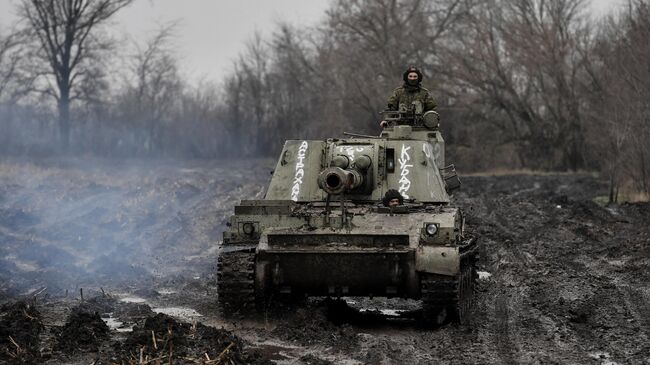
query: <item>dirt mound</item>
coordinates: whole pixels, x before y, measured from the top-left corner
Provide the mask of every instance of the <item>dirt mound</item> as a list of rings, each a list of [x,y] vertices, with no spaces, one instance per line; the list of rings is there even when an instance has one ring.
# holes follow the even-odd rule
[[[97,351],[102,342],[109,338],[110,330],[97,311],[88,311],[93,307],[86,304],[83,304],[73,309],[61,331],[57,336],[55,349],[69,354],[72,353],[88,351]]]
[[[40,358],[39,347],[39,337],[44,328],[41,315],[37,309],[26,303],[21,301],[3,305],[0,310],[0,362],[5,361],[12,363],[34,363]]]
[[[124,342],[116,345],[116,358],[127,362],[133,359],[144,359],[145,362],[154,359],[161,359],[165,363],[170,363],[174,360],[190,363],[194,363],[210,359],[226,364],[249,364],[258,362],[243,350],[244,344],[242,340],[228,331],[206,326],[199,323],[191,324],[180,322],[164,314],[158,314],[147,318],[142,326],[136,326],[133,331]]]

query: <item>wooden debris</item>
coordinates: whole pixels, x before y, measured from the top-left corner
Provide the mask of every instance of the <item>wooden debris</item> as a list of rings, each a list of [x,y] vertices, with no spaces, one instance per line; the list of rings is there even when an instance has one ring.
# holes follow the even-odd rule
[[[157,343],[157,342],[154,331],[152,329],[151,333],[152,337],[153,346],[155,350],[158,350]]]
[[[206,364],[217,364],[221,363],[221,362],[230,350],[234,345],[234,344],[232,341],[219,355],[216,359],[212,360],[206,362]]]

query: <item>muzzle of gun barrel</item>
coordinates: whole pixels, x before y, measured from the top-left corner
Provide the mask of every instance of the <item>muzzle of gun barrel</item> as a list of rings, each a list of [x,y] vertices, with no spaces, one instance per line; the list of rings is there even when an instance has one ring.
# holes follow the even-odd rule
[[[339,167],[329,167],[321,172],[319,175],[318,180],[319,187],[330,194],[340,194],[354,189],[363,184],[363,175],[355,169],[343,169]]]

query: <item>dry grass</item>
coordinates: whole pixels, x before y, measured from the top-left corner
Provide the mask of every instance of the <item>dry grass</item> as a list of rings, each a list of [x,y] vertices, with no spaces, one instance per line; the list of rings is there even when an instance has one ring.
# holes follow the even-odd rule
[[[582,175],[586,174],[594,176],[598,176],[598,173],[593,171],[573,171],[569,172],[551,171],[547,171],[527,169],[493,169],[493,170],[473,172],[471,173],[462,173],[461,177],[464,176],[477,176],[481,177],[490,176],[501,176],[520,175],[539,176],[562,175]]]
[[[640,192],[630,183],[626,183],[621,186],[619,190],[618,197],[618,202],[620,203],[627,202],[631,203],[644,202],[650,202],[650,195],[644,192]]]
[[[468,173],[464,173],[460,176],[473,177],[507,176],[519,176],[523,175],[530,176],[541,176],[562,175],[566,176],[573,175],[589,175],[597,178],[599,174],[593,171],[578,171],[572,172],[546,171],[527,169],[495,169],[491,170]],[[639,191],[630,180],[620,185],[618,196],[618,203],[623,203],[627,202],[631,203],[642,202],[650,202],[650,195]],[[600,196],[593,199],[598,203],[604,205],[608,203],[608,196]]]

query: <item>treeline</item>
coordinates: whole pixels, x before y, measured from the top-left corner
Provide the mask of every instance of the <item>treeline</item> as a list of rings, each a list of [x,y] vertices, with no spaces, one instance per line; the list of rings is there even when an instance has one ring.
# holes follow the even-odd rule
[[[119,156],[171,156],[204,158],[275,155],[285,139],[340,136],[343,131],[377,134],[379,115],[388,94],[401,83],[401,74],[408,65],[418,65],[425,74],[424,86],[430,89],[438,103],[450,159],[466,171],[523,168],[550,170],[599,170],[611,180],[611,200],[615,200],[619,184],[630,183],[640,192],[650,193],[650,67],[650,0],[630,0],[615,13],[598,20],[589,15],[587,0],[334,0],[320,23],[300,28],[280,23],[271,35],[254,35],[224,80],[193,85],[184,78],[173,45],[174,26],[166,26],[147,42],[126,50],[106,36],[106,21],[133,0],[25,0],[21,2],[22,27],[0,37],[0,147],[3,153],[51,154],[59,152]]]

